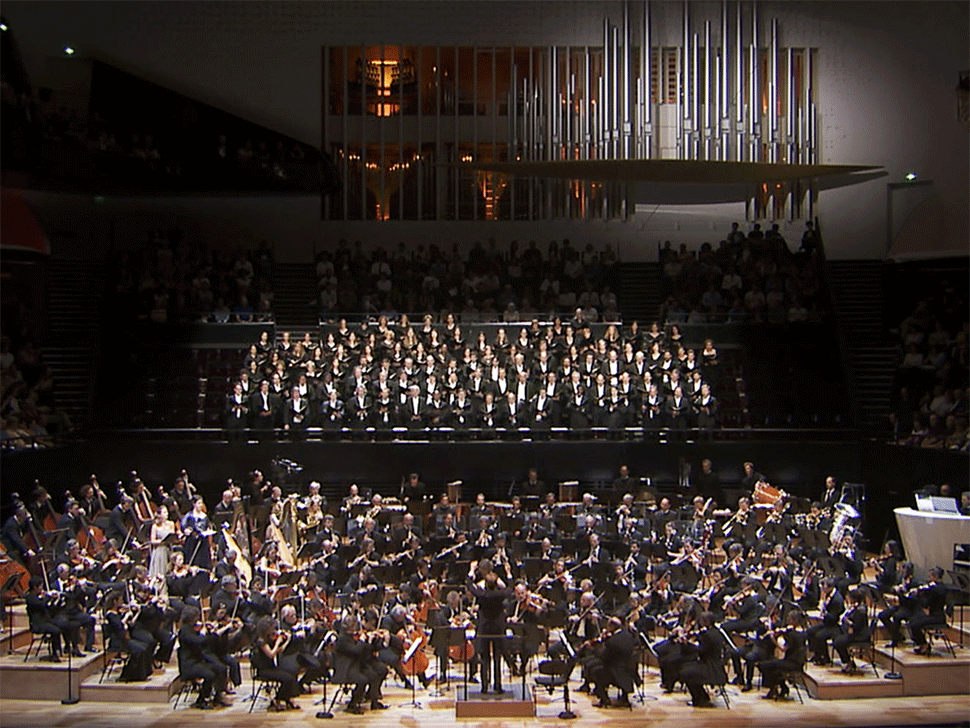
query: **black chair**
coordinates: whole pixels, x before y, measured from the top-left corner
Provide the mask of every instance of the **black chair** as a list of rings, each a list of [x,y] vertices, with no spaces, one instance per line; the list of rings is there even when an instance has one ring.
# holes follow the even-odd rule
[[[794,689],[801,705],[804,701],[801,692],[804,689],[807,694],[808,690],[805,681],[806,676],[804,670],[804,666],[798,670],[783,671],[780,678],[790,684]]]
[[[270,680],[260,676],[257,670],[253,667],[252,676],[253,687],[250,697],[250,704],[248,712],[252,713],[256,703],[261,697],[265,700],[271,700],[269,696],[274,695],[280,684],[278,681]],[[250,664],[255,665],[252,652],[250,652]],[[265,692],[266,696],[261,695]]]
[[[129,652],[122,650],[108,650],[107,622],[102,622],[101,628],[103,665],[99,680],[99,685],[117,669],[123,667],[131,656]]]
[[[202,678],[188,678],[184,677],[184,668],[182,659],[181,648],[179,648],[176,653],[179,670],[179,678],[181,685],[179,689],[174,695],[173,710],[178,708],[180,700],[187,700],[190,695],[194,692],[198,693],[201,689],[202,682]]]
[[[551,697],[555,691],[559,687],[563,688],[564,710],[557,715],[561,719],[573,719],[577,716],[571,711],[569,693],[569,681],[576,662],[576,657],[573,653],[567,660],[548,660],[541,662],[538,666],[539,675],[535,677],[535,684],[545,689]]]
[[[349,678],[349,671],[352,664],[350,658],[334,652],[332,656],[333,663],[331,680],[329,684],[338,687],[334,692],[326,712],[331,713],[336,703],[342,694],[351,697],[354,687]]]
[[[24,663],[29,660],[32,651],[34,651],[34,656],[39,659],[41,649],[46,643],[50,659],[54,658],[52,634],[44,632],[35,632],[31,627],[31,640],[24,658]],[[36,642],[36,650],[33,648]]]
[[[879,621],[877,616],[870,621],[869,637],[865,640],[849,643],[846,648],[853,659],[858,656],[860,660],[864,654],[868,656],[867,660],[870,664],[877,678],[879,674],[875,661],[875,649],[874,640]],[[851,671],[860,674],[865,671],[857,668]]]
[[[934,640],[942,642],[946,649],[954,659],[956,656],[954,646],[947,633],[954,611],[954,606],[948,593],[948,598],[944,613],[944,623],[926,627],[924,632],[929,650],[926,656],[932,656],[932,646]]]

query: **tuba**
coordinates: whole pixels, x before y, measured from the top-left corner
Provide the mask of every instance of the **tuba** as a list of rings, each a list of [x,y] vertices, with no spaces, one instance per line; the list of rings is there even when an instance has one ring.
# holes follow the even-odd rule
[[[834,515],[832,524],[829,535],[829,540],[831,544],[836,545],[840,544],[845,534],[851,520],[860,518],[859,512],[851,505],[844,503],[837,503],[834,507]]]

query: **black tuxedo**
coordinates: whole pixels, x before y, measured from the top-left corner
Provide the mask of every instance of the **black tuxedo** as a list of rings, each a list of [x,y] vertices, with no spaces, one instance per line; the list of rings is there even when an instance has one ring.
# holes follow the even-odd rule
[[[275,421],[277,409],[279,405],[279,397],[271,392],[264,394],[258,391],[250,397],[249,409],[253,427],[262,430],[271,430],[275,425]]]
[[[322,424],[324,429],[338,429],[342,427],[346,412],[346,408],[342,400],[338,399],[332,401],[328,399],[322,402],[320,407]]]

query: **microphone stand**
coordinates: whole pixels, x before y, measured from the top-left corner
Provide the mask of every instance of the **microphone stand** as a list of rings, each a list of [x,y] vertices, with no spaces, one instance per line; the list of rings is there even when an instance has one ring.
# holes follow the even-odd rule
[[[901,673],[897,672],[895,666],[895,651],[896,647],[895,640],[893,640],[890,647],[891,653],[891,664],[890,671],[884,674],[884,679],[895,680],[902,680],[902,676]]]
[[[72,646],[66,650],[68,655],[68,664],[67,668],[68,680],[68,697],[60,701],[64,705],[70,705],[77,704],[80,699],[80,695],[73,695],[72,684],[72,678],[73,666],[72,662],[74,647]]]

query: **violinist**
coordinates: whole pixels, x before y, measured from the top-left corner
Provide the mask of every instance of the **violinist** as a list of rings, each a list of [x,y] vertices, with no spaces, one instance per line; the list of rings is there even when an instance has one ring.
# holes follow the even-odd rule
[[[903,557],[899,542],[895,540],[888,540],[885,544],[881,555],[871,563],[876,569],[876,588],[883,593],[890,592],[899,581],[898,566]]]
[[[905,642],[902,630],[902,623],[908,621],[919,612],[919,601],[916,589],[915,570],[912,562],[903,562],[899,567],[900,582],[886,594],[896,596],[896,603],[881,612],[878,617],[887,629],[890,637],[890,647],[895,647]]]
[[[918,590],[922,613],[918,612],[909,619],[910,630],[913,640],[916,645],[915,654],[930,655],[931,649],[925,638],[925,630],[930,627],[946,625],[945,609],[947,593],[947,589],[941,582],[944,573],[941,567],[933,567],[928,571],[927,584]]]
[[[612,579],[608,584],[606,588],[609,607],[609,612],[614,614],[628,602],[632,589],[631,582],[624,570],[624,566],[622,562],[616,562],[613,566],[613,574]]]
[[[133,608],[136,612],[128,624],[131,637],[149,646],[149,660],[159,665],[170,662],[174,648],[175,638],[171,626],[175,616],[174,610],[169,610],[166,597],[154,595],[150,588],[142,584],[133,584],[132,589],[134,600]]]
[[[584,591],[580,596],[579,601],[567,617],[567,624],[565,632],[565,637],[575,649],[580,648],[583,644],[590,643],[598,638],[601,632],[601,615],[596,606],[597,598],[591,591]],[[583,684],[578,688],[578,692],[589,692],[591,679],[590,675],[584,671],[584,677]]]
[[[365,697],[369,699],[371,710],[382,710],[388,708],[380,700],[381,687],[387,674],[387,667],[375,659],[382,642],[372,641],[367,635],[363,635],[358,618],[352,614],[346,614],[341,623],[341,633],[335,644],[335,653],[348,661],[347,679],[354,687],[346,712],[356,715],[364,714],[361,705]]]
[[[820,666],[826,666],[831,664],[827,642],[841,634],[840,622],[844,609],[844,600],[842,594],[836,589],[838,580],[833,577],[828,577],[820,584],[820,595],[819,606],[822,622],[807,629],[806,635],[810,649],[813,654],[813,663]]]
[[[743,546],[739,543],[734,543],[727,550],[727,560],[717,571],[720,580],[711,590],[709,600],[709,608],[717,614],[723,614],[723,605],[726,598],[735,594],[739,591],[744,569]]]
[[[768,688],[768,692],[763,698],[772,699],[787,696],[789,688],[781,676],[786,672],[801,672],[807,659],[806,638],[804,631],[805,618],[801,610],[793,609],[787,614],[785,630],[774,630],[770,632],[781,655],[778,657],[760,662],[758,666],[762,673],[762,685]]]
[[[734,647],[733,643],[728,646],[728,652],[733,664],[735,676],[733,683],[741,687],[741,692],[750,692],[753,688],[753,679],[755,666],[772,658],[776,647],[773,630],[782,625],[780,605],[776,597],[769,597],[770,607],[767,614],[761,618],[750,639],[742,647]]]
[[[280,665],[280,656],[291,639],[291,633],[286,630],[277,630],[275,620],[271,617],[263,617],[256,624],[253,640],[253,648],[251,652],[251,661],[257,678],[277,683],[278,689],[268,708],[274,712],[281,712],[290,709],[300,709],[293,700],[299,693],[296,674]]]
[[[726,681],[723,656],[724,646],[723,637],[714,626],[714,615],[709,611],[703,611],[698,618],[698,632],[695,637],[696,641],[696,658],[683,666],[680,673],[680,678],[686,685],[691,695],[693,707],[702,708],[714,707],[704,686],[711,684],[722,684]]]
[[[699,602],[685,594],[677,601],[672,613],[676,618],[676,623],[672,626],[663,620],[667,615],[661,615],[658,621],[668,627],[669,633],[667,638],[653,645],[653,649],[658,658],[663,693],[672,693],[675,683],[681,679],[682,668],[696,659],[697,646],[688,637],[693,634],[701,609]]]
[[[233,694],[235,688],[242,684],[240,661],[234,656],[241,648],[244,641],[243,631],[244,627],[243,622],[238,617],[234,618],[226,609],[224,605],[220,605],[211,609],[212,621],[208,626],[210,638],[204,651],[208,660],[220,666],[220,670],[225,667],[227,674],[227,685],[226,694]]]
[[[185,563],[184,553],[181,549],[173,551],[170,564],[170,570],[166,577],[166,585],[171,604],[177,610],[181,612],[183,605],[191,604],[199,607],[198,599],[204,588],[208,588],[209,580],[209,574],[195,566],[190,566]]]
[[[289,640],[278,658],[277,665],[283,670],[296,676],[299,689],[304,692],[309,692],[312,684],[323,677],[324,669],[320,658],[313,654],[313,648],[325,634],[325,627],[311,618],[302,623],[298,622],[296,608],[291,604],[285,604],[280,611],[280,629],[290,634]]]
[[[250,586],[250,590],[246,604],[250,622],[256,622],[259,618],[272,615],[274,611],[275,607],[273,600],[266,593],[264,576],[259,575],[254,575],[253,579]]]
[[[105,618],[104,629],[108,651],[124,652],[128,655],[119,678],[119,682],[139,682],[147,680],[152,673],[152,654],[154,643],[146,643],[131,633],[131,610],[122,612],[123,595],[121,591],[112,591],[105,598],[104,614]]]
[[[566,594],[574,588],[575,582],[572,574],[567,571],[565,561],[560,558],[553,560],[553,567],[551,571],[540,578],[537,585],[537,590],[559,606],[565,604]]]
[[[180,676],[183,680],[199,679],[203,681],[198,698],[192,707],[206,709],[215,706],[227,707],[231,704],[222,697],[227,684],[227,675],[225,667],[207,658],[205,652],[209,639],[208,631],[200,621],[200,610],[194,606],[187,606],[183,611],[181,617],[181,626],[178,633]]]
[[[525,583],[519,582],[514,586],[512,596],[507,600],[506,609],[508,615],[508,623],[512,628],[514,636],[510,639],[509,649],[506,659],[513,676],[521,675],[531,657],[538,652],[538,640],[529,638],[529,633],[536,634],[535,630],[526,631],[522,626],[529,625],[536,627],[539,623],[539,619],[553,603],[537,594],[531,593]]]
[[[114,582],[121,568],[129,566],[132,562],[131,558],[120,553],[117,543],[112,539],[106,539],[96,558],[96,563],[92,572],[92,579],[110,588],[111,583]]]
[[[41,577],[35,576],[30,578],[28,592],[25,596],[26,607],[31,633],[50,634],[51,644],[51,662],[59,662],[62,649],[62,635],[68,639],[68,649],[74,650],[76,654],[80,654],[78,648],[79,640],[78,627],[70,623],[59,607],[60,595],[53,592],[44,592],[43,587],[44,583]]]
[[[86,630],[85,651],[94,652],[95,631],[96,619],[87,611],[89,603],[93,603],[96,596],[96,587],[90,582],[86,580],[79,580],[71,571],[71,567],[66,563],[59,563],[56,568],[56,577],[51,583],[51,590],[61,594],[62,613],[67,619],[76,637],[73,643],[73,655],[79,657],[85,656],[80,651],[79,646],[80,640],[79,635],[82,628]]]
[[[754,577],[748,576],[743,579],[741,585],[741,591],[724,602],[725,610],[734,609],[737,616],[733,619],[724,622],[722,626],[723,631],[730,636],[732,634],[752,631],[756,629],[760,618],[765,613],[765,606],[764,601],[759,591],[759,581]]]
[[[848,648],[850,644],[869,641],[871,637],[871,632],[864,592],[859,589],[854,589],[848,593],[849,608],[842,616],[840,620],[840,629],[842,633],[833,640],[833,647],[839,655],[843,666],[842,671],[848,673],[856,671],[856,665],[849,652]]]
[[[610,617],[599,640],[601,644],[595,648],[592,658],[585,662],[584,667],[595,686],[595,693],[599,701],[594,707],[606,708],[612,704],[606,692],[610,686],[616,686],[620,691],[620,696],[614,706],[630,708],[629,695],[634,689],[639,680],[634,658],[637,641],[633,633],[616,617]]]

